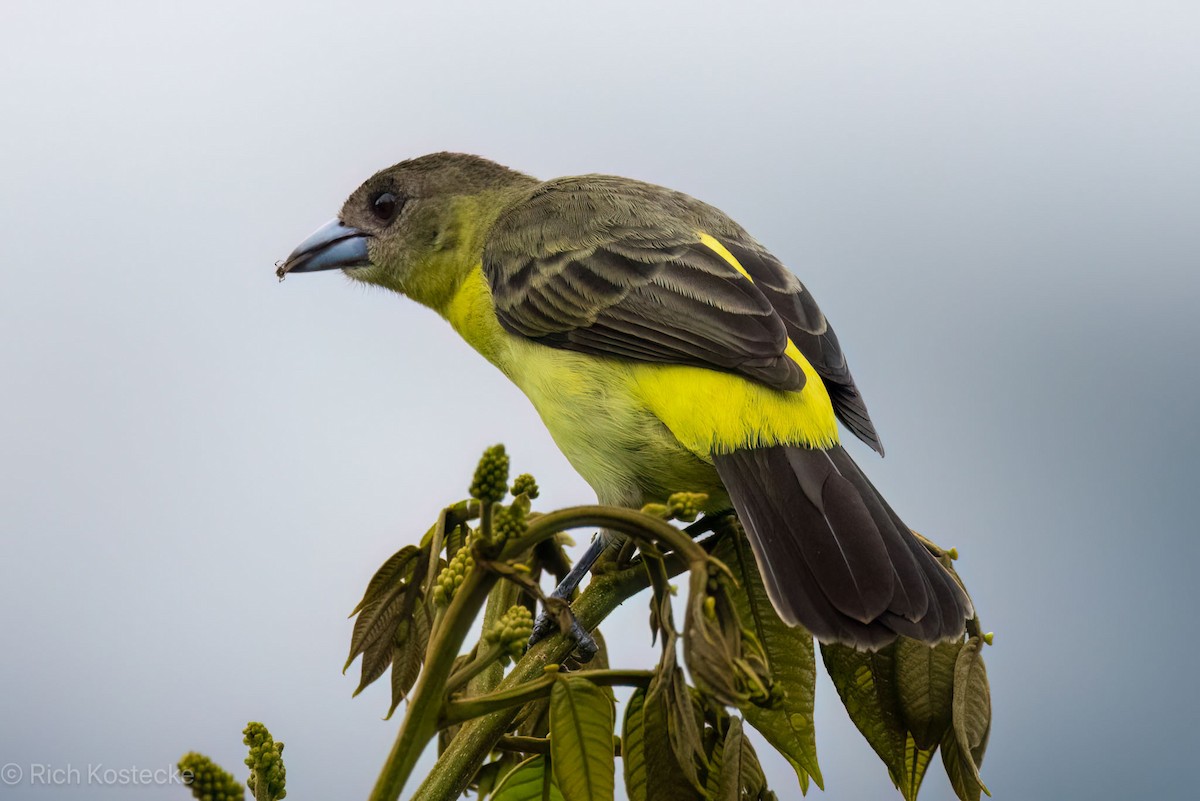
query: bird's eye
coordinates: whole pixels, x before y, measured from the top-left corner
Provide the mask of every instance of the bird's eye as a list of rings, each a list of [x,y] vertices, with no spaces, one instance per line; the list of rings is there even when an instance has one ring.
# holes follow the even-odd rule
[[[375,197],[372,203],[372,212],[376,218],[382,222],[387,222],[391,220],[397,211],[402,205],[402,201],[399,201],[393,193],[389,192],[383,192]]]

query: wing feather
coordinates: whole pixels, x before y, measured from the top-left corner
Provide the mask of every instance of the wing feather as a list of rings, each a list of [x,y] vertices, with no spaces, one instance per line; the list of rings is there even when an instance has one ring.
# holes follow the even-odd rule
[[[804,372],[786,354],[788,340],[794,343],[825,383],[837,415],[848,428],[878,452],[883,450],[833,329],[801,282],[722,212],[680,193],[631,180],[602,176],[585,176],[543,183],[502,215],[488,236],[483,266],[494,296],[498,318],[506,329],[551,346],[606,356],[697,366],[737,373],[780,390],[799,391],[805,384]],[[745,274],[700,241],[702,232],[716,238],[744,269]]]

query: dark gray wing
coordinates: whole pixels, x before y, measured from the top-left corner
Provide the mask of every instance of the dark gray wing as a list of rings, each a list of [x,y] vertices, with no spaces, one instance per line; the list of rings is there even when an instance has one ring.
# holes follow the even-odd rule
[[[770,254],[755,244],[731,240],[724,243],[750,275],[784,322],[789,336],[823,380],[831,398],[835,414],[857,437],[881,455],[884,451],[861,394],[857,388],[834,330],[812,296],[795,275]]]
[[[741,374],[777,389],[799,391],[805,383],[805,375],[785,353],[789,337],[827,383],[836,413],[853,432],[878,451],[878,441],[831,328],[799,281],[725,214],[688,196],[656,186],[610,176],[585,176],[546,182],[503,214],[489,234],[482,263],[494,296],[498,318],[506,329],[551,346],[610,357],[699,366]],[[717,251],[701,242],[701,233],[711,235],[734,256],[752,280],[748,280]]]

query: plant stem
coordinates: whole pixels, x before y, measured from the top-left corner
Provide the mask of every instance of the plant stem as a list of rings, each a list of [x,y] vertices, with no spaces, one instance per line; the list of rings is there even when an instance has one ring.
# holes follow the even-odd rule
[[[438,769],[428,774],[411,801],[452,801],[461,795],[500,737],[504,735],[519,710],[516,705],[465,723],[439,759]],[[639,566],[621,572],[593,578],[592,582],[573,604],[573,610],[582,626],[590,630],[627,599],[647,586],[647,572]],[[500,685],[500,690],[509,690],[544,676],[546,665],[560,663],[574,647],[574,642],[567,636],[560,634],[542,641],[529,650]],[[679,561],[670,560],[677,573],[684,568]]]
[[[498,643],[487,646],[476,658],[448,678],[445,691],[447,695],[454,693],[483,671],[497,662],[504,649]]]
[[[526,534],[507,544],[501,558],[508,558],[531,548],[539,542],[561,531],[584,527],[596,527],[614,530],[642,541],[655,540],[665,543],[691,561],[704,561],[708,555],[686,533],[662,520],[636,510],[590,505],[569,508],[542,515],[531,515]]]
[[[531,515],[525,535],[507,543],[499,559],[514,558],[561,531],[581,527],[599,527],[618,531],[641,541],[659,540],[677,551],[665,560],[671,575],[709,560],[706,552],[683,532],[664,521],[635,511],[591,505],[571,508],[543,515]],[[452,801],[461,795],[498,741],[506,733],[520,707],[511,706],[465,723],[438,760],[438,768],[426,777],[411,801]],[[436,710],[427,698],[432,677],[442,687],[462,640],[461,635],[444,655],[432,650],[442,642],[431,644],[431,658],[444,660],[440,676],[432,676],[428,663],[410,705],[401,733],[370,801],[396,801],[421,750],[436,727]],[[618,573],[595,577],[571,607],[584,630],[591,630],[624,601],[647,586],[648,574],[640,565]],[[527,652],[499,686],[501,692],[542,677],[548,664],[558,664],[568,656],[576,643],[561,633],[540,642]],[[404,735],[417,711],[422,718],[420,738]],[[469,627],[470,622],[446,614],[452,625]],[[423,701],[421,709],[415,710],[418,700]]]
[[[441,625],[432,638],[427,653],[427,660],[414,693],[409,702],[399,733],[370,797],[371,801],[397,801],[406,781],[426,744],[436,734],[438,713],[444,700],[445,684],[463,642],[497,578],[496,574],[478,565],[467,573],[463,583],[455,593]]]
[[[529,737],[524,736],[506,735],[499,740],[497,744],[498,748],[505,750],[523,753],[549,753],[549,738]]]
[[[440,722],[443,726],[486,715],[516,705],[522,705],[549,694],[557,678],[557,671],[551,670],[541,677],[512,689],[499,691],[486,695],[449,702]],[[647,687],[654,675],[654,671],[640,670],[584,670],[571,672],[570,676],[587,679],[599,686],[625,685]]]

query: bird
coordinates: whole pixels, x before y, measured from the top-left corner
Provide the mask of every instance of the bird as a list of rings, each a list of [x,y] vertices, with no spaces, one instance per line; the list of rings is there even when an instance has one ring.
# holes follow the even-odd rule
[[[639,509],[681,491],[704,493],[706,515],[732,509],[741,523],[773,607],[784,623],[805,628],[819,640],[874,652],[903,635],[929,644],[959,638],[974,609],[961,585],[914,535],[842,446],[838,423],[882,457],[883,447],[832,326],[800,279],[738,224],[718,209],[679,191],[624,177],[589,173],[543,181],[477,155],[439,152],[400,162],[371,176],[349,196],[336,217],[305,240],[277,267],[278,276],[338,269],[354,281],[386,288],[432,309],[529,398],[561,452],[605,504]],[[566,598],[613,538],[600,535],[555,593]]]

